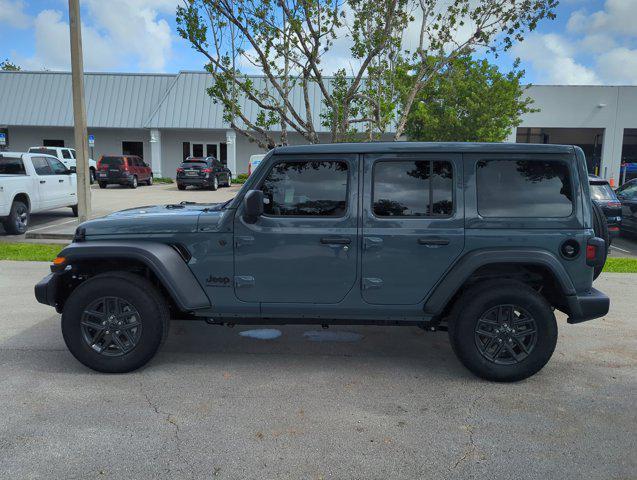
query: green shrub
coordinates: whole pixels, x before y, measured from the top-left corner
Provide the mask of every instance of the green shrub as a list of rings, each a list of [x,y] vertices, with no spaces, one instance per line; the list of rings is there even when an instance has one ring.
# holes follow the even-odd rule
[[[248,179],[248,175],[246,174],[239,174],[237,177],[232,179],[232,183],[235,184],[243,184]]]
[[[172,178],[168,177],[153,177],[153,182],[156,183],[170,184],[174,183],[174,180]]]

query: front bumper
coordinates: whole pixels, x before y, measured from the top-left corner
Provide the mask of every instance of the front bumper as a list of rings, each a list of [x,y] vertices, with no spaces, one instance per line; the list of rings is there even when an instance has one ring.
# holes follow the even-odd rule
[[[609,312],[610,301],[609,297],[597,289],[591,288],[591,291],[581,294],[567,296],[567,300],[570,314],[567,321],[570,325],[605,316]]]
[[[61,284],[61,275],[57,273],[50,273],[37,283],[34,289],[36,300],[40,303],[55,307],[58,312],[62,309],[58,302],[58,294]]]

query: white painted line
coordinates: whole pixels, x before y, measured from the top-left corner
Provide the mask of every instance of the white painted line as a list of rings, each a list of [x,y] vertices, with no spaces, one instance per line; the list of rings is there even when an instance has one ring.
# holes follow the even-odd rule
[[[73,219],[64,222],[52,224],[32,229],[29,229],[30,232],[51,228],[71,223],[77,221],[77,219]]]
[[[611,245],[611,248],[614,249],[621,251],[625,253],[632,253],[631,251],[620,248],[614,245]]]

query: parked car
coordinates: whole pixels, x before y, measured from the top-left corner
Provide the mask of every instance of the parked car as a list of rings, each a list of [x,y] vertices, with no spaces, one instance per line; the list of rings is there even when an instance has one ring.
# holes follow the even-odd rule
[[[496,381],[515,381],[534,375],[548,362],[556,346],[558,330],[553,308],[567,313],[570,325],[600,317],[609,311],[609,298],[591,285],[605,263],[606,245],[600,236],[599,209],[589,197],[584,151],[574,146],[519,144],[408,143],[410,142],[312,145],[274,148],[233,199],[221,204],[179,204],[131,209],[80,224],[73,243],[61,251],[48,275],[35,287],[36,299],[62,312],[62,333],[67,346],[80,362],[102,372],[126,372],[140,367],[151,359],[167,335],[169,318],[201,319],[213,324],[261,323],[360,324],[418,326],[431,331],[448,328],[451,345],[462,363],[477,376]]]
[[[262,161],[264,159],[265,155],[266,154],[257,154],[251,156],[248,163],[248,175],[250,175],[257,167]]]
[[[637,178],[625,183],[616,190],[616,194],[622,206],[622,213],[621,234],[637,235]]]
[[[29,147],[28,153],[38,153],[55,156],[60,161],[69,169],[76,168],[76,154],[75,149],[61,147],[39,146]],[[95,176],[97,164],[94,160],[89,158],[89,173],[90,183],[93,184],[95,180]]]
[[[187,186],[196,186],[202,188],[209,188],[216,191],[221,186],[230,187],[232,180],[232,173],[227,167],[213,157],[189,157],[176,169],[176,179],[178,190],[185,190]]]
[[[6,233],[16,235],[25,233],[29,225],[31,214],[69,206],[77,217],[77,186],[74,168],[69,169],[61,162],[53,156],[36,153],[0,152],[0,219]]]
[[[597,176],[589,174],[589,186],[592,200],[600,207],[606,219],[609,233],[611,239],[617,237],[620,231],[620,227],[622,220],[622,205],[607,180]]]
[[[117,184],[136,188],[140,184],[152,185],[153,181],[153,175],[151,167],[138,156],[130,155],[103,155],[98,162],[97,180],[99,184],[100,188],[105,188],[110,184]]]

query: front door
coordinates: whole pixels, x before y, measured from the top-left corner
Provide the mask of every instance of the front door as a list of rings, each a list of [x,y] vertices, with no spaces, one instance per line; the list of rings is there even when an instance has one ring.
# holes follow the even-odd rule
[[[76,188],[73,180],[75,177],[69,173],[65,165],[57,159],[50,157],[45,158],[51,170],[51,175],[46,178],[49,185],[49,192],[52,196],[51,201],[51,206],[61,207],[65,206],[69,206],[77,203],[77,198],[75,194]]]
[[[366,155],[364,161],[362,284],[362,297],[367,303],[380,304],[413,305],[421,302],[464,249],[464,227],[461,154],[443,153],[411,154],[382,154]]]
[[[269,170],[261,172],[257,184],[265,196],[264,214],[253,223],[246,222],[239,207],[235,220],[235,294],[242,301],[269,303],[304,303],[332,304],[341,301],[355,285],[357,275],[358,231],[357,223],[358,197],[358,155],[327,156],[315,155],[298,156],[285,155],[275,161]],[[267,305],[262,310],[267,313]]]

